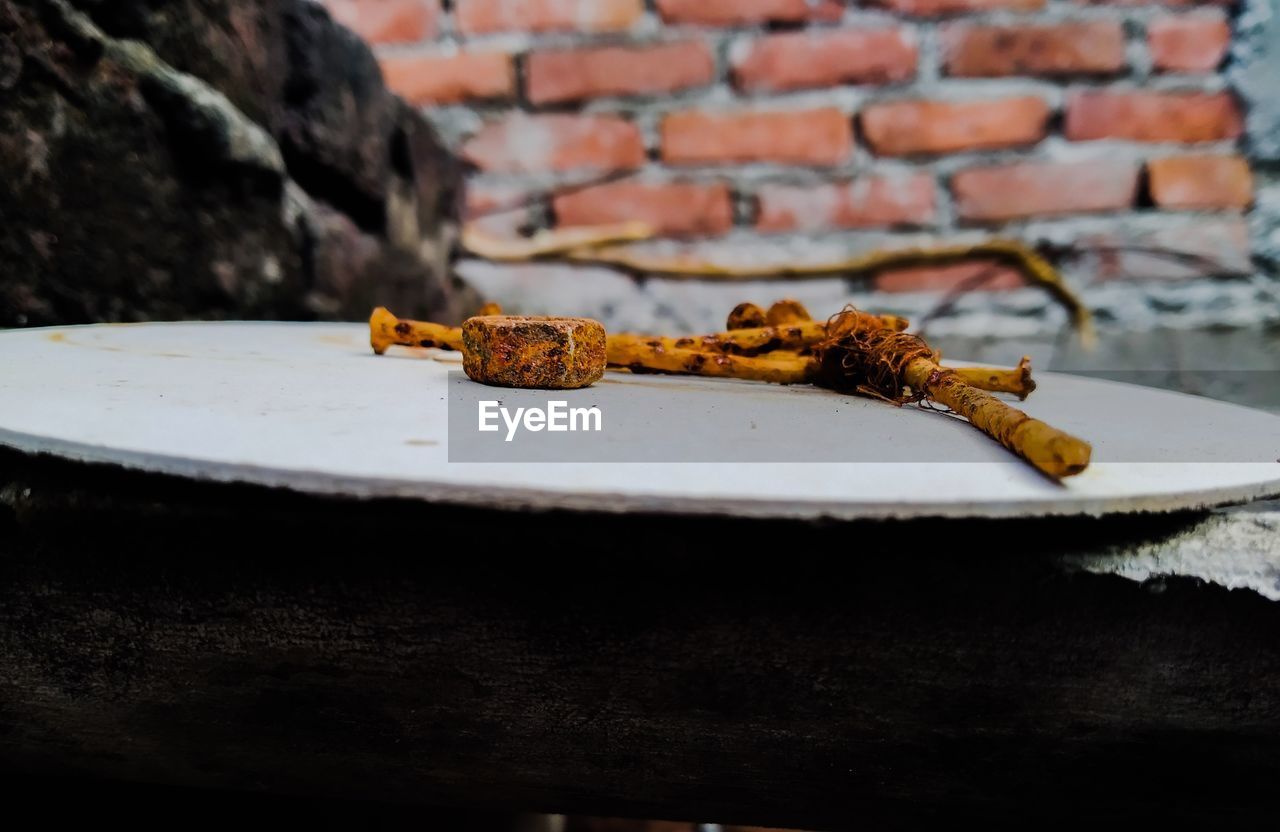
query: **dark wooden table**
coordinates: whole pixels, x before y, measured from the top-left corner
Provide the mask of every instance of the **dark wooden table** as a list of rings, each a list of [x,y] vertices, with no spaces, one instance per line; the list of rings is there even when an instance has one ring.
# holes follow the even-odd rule
[[[833,828],[986,817],[1270,818],[1280,792],[1280,603],[1188,576],[1139,581],[1082,569],[1080,559],[1198,532],[1213,517],[1190,515],[1093,520],[825,524],[462,510],[407,503],[326,500],[244,486],[210,485],[2,453],[0,477],[0,764],[12,770],[236,790],[479,807]]]

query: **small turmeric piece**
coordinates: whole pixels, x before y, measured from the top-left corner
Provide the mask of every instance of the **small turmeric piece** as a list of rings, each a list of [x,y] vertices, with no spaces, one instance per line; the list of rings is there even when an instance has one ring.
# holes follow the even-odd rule
[[[391,345],[430,347],[459,351],[463,349],[462,329],[433,323],[399,319],[384,307],[377,307],[370,316],[370,343],[375,354],[382,355]]]
[[[768,325],[776,326],[813,320],[811,315],[801,302],[794,299],[783,299],[772,304],[766,313],[766,321]]]
[[[766,325],[766,311],[759,306],[750,302],[739,303],[729,314],[726,323],[726,330],[732,330],[762,327]]]
[[[983,390],[1016,394],[1022,401],[1036,389],[1036,384],[1031,375],[1030,356],[1023,356],[1016,368],[1009,369],[989,367],[960,367],[950,368],[953,373],[968,384]]]
[[[493,315],[470,317],[462,325],[464,370],[469,378],[480,383],[516,388],[573,389],[589,386],[600,379],[606,367],[605,330],[599,322],[585,318]]]

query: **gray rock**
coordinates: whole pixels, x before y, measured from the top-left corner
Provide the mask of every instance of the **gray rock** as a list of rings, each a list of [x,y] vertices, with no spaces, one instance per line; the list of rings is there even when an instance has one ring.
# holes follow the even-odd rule
[[[180,318],[363,318],[373,302],[393,303],[402,313],[456,320],[475,300],[452,276],[450,254],[456,223],[457,167],[424,120],[388,93],[368,48],[305,0],[266,3],[200,2],[107,3],[90,0],[0,0],[0,181],[5,182],[5,222],[0,225],[0,326]]]

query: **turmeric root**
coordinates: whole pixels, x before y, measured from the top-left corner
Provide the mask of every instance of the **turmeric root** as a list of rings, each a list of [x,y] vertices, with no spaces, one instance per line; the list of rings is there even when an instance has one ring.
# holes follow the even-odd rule
[[[826,324],[811,321],[795,326],[732,330],[724,333],[683,338],[649,337],[625,333],[606,336],[609,366],[657,372],[710,375],[789,384],[814,382],[819,366],[813,356],[801,354],[831,336]],[[462,328],[397,318],[382,306],[374,310],[370,320],[371,347],[376,354],[383,354],[392,345],[464,350]],[[957,368],[955,372],[973,386],[994,392],[1012,393],[1024,399],[1035,387],[1027,358],[1015,370],[981,367]],[[867,327],[879,327],[887,320],[895,326],[907,323],[902,319],[847,310],[832,318],[834,331],[839,334],[860,320]],[[717,360],[726,354],[734,360],[724,362]]]
[[[779,326],[787,324],[812,320],[810,313],[798,300],[790,299],[783,299],[772,304],[766,313],[766,324],[774,326]]]
[[[1047,259],[1027,244],[1011,239],[992,239],[970,244],[928,246],[873,251],[819,262],[788,264],[764,263],[733,266],[693,260],[676,260],[647,254],[627,246],[588,245],[563,252],[564,258],[574,262],[614,266],[638,274],[711,279],[740,280],[794,276],[812,277],[838,275],[849,277],[874,274],[889,269],[948,265],[976,260],[992,260],[1018,270],[1027,282],[1044,290],[1068,312],[1073,326],[1084,344],[1091,345],[1096,341],[1090,310]]]
[[[676,345],[690,339],[651,338],[624,335],[607,337],[607,358],[609,366],[639,371],[723,377],[787,384],[818,383],[820,364],[816,357],[787,350],[774,350],[751,355],[725,353],[715,348],[709,349],[696,343],[683,346]],[[1015,369],[984,367],[947,368],[968,384],[981,390],[1012,394],[1024,400],[1036,387],[1030,376],[1030,365],[1024,361]],[[721,361],[726,355],[731,361]]]
[[[378,307],[373,312],[370,319],[370,343],[375,354],[383,354],[392,345],[427,347],[434,347],[458,351],[464,349],[461,328],[444,326],[439,324],[399,319],[384,307]]]
[[[1009,369],[986,367],[964,367],[950,368],[957,376],[971,386],[987,391],[1011,393],[1023,400],[1036,389],[1036,384],[1031,375],[1030,356],[1023,356],[1016,368]]]
[[[762,327],[766,325],[766,311],[754,303],[744,302],[735,307],[729,314],[726,323],[726,330],[732,330]]]
[[[1035,419],[968,383],[953,370],[939,365],[937,354],[918,336],[866,327],[852,330],[819,347],[817,382],[824,386],[873,394],[896,401],[928,399],[940,403],[967,419],[970,423],[1050,477],[1061,478],[1077,474],[1087,468],[1092,447],[1086,442]]]
[[[810,383],[817,365],[813,358],[791,353],[776,358],[771,354],[756,356],[746,356],[690,347],[667,346],[668,339],[644,339],[636,337],[620,338],[611,335],[607,341],[607,359],[609,366],[640,371],[733,378],[783,384]]]
[[[667,349],[684,349],[693,348],[750,354],[773,349],[804,350],[830,337],[829,322],[806,321],[782,327],[769,326],[731,330],[725,332],[699,336],[655,339],[631,334],[609,335],[610,340],[618,339],[638,341],[660,340]],[[371,345],[375,353],[382,355],[390,345],[433,347],[456,350],[462,350],[462,329],[426,322],[398,319],[384,307],[375,309],[370,319]],[[847,309],[832,319],[838,327],[850,325],[841,316],[852,316],[852,320],[865,321],[868,326],[884,326],[898,330],[905,329],[908,323],[905,319],[890,315],[880,316]]]

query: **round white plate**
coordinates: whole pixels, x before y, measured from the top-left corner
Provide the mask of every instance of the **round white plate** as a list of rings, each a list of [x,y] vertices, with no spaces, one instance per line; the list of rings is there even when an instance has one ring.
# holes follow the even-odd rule
[[[886,446],[919,449],[915,461],[841,462],[448,462],[448,372],[460,368],[457,354],[400,350],[375,358],[367,347],[367,327],[348,324],[178,323],[17,330],[0,333],[0,443],[17,449],[206,480],[243,482],[359,498],[400,497],[488,506],[802,517],[1034,516],[1190,509],[1280,495],[1280,417],[1216,401],[1103,380],[1039,373],[1040,388],[1021,408],[1094,443],[1094,465],[1061,484],[1047,480],[959,419],[806,387],[773,387],[732,381],[612,374],[591,390],[603,409],[652,405],[657,396],[706,413],[665,451],[676,460],[683,441],[693,457],[706,458],[708,448],[747,448],[762,438],[748,409],[784,414],[791,429],[767,434],[776,458],[813,459],[813,448],[840,446],[839,459],[885,459]]]

